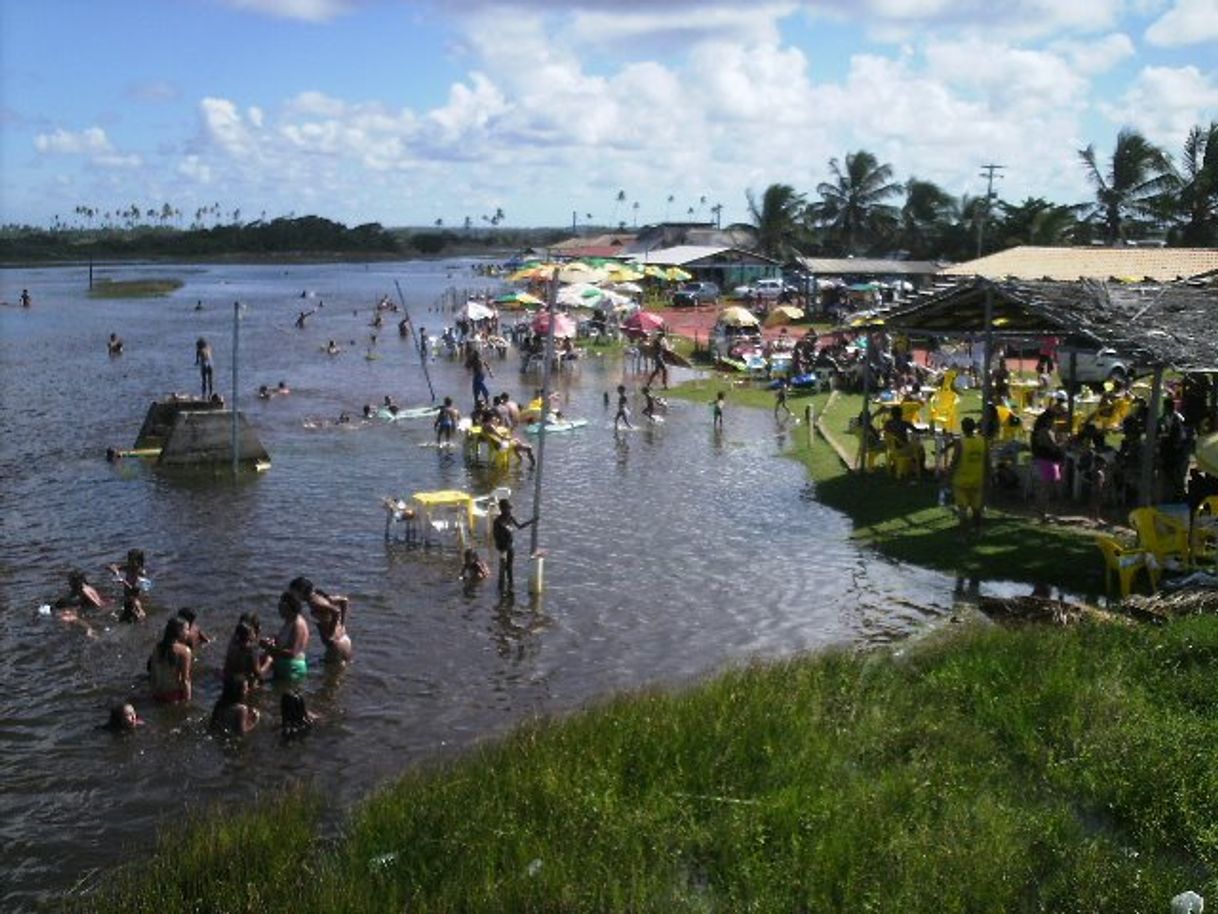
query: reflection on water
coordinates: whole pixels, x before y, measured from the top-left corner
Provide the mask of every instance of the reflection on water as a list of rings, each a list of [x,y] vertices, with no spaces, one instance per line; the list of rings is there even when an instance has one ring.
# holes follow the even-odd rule
[[[427,421],[306,427],[307,419],[334,419],[390,394],[405,406],[429,401],[417,354],[395,334],[383,333],[372,361],[363,357],[372,305],[400,279],[415,321],[435,335],[446,321],[430,307],[449,284],[480,284],[448,263],[287,267],[106,267],[112,276],[179,275],[186,285],[166,300],[88,301],[83,268],[0,272],[0,302],[29,287],[35,308],[0,307],[0,463],[3,522],[0,526],[0,758],[3,909],[21,908],[150,843],[155,826],[210,800],[242,803],[298,782],[323,783],[346,803],[404,766],[502,732],[530,714],[567,711],[616,689],[683,681],[755,656],[777,656],[838,643],[889,641],[950,610],[952,580],[861,553],[848,542],[848,522],[810,499],[801,467],[778,457],[785,438],[768,413],[735,410],[718,434],[705,407],[673,401],[665,424],[615,434],[604,394],[624,380],[621,358],[589,357],[561,385],[565,413],[590,419],[587,428],[547,439],[541,545],[548,550],[544,596],[500,602],[492,580],[466,590],[454,554],[385,543],[381,497],[426,489],[511,487],[518,517],[533,513],[533,478],[527,471],[468,468],[459,456],[422,446],[433,437]],[[323,721],[307,739],[285,750],[272,727],[261,727],[236,748],[219,744],[204,733],[226,641],[240,612],[257,610],[272,630],[278,591],[298,573],[351,596],[356,664],[339,674],[314,669],[304,691]],[[100,458],[107,445],[131,446],[150,400],[171,390],[195,390],[194,343],[202,335],[214,345],[216,388],[230,398],[232,301],[242,301],[240,403],[274,459],[269,474],[238,481],[167,476],[133,460],[111,467]],[[70,567],[87,568],[95,580],[131,546],[145,549],[156,578],[143,627],[106,625],[95,640],[36,613],[36,606],[57,594]],[[148,703],[139,674],[166,616],[187,604],[220,642],[202,650],[193,708],[162,708]],[[95,731],[109,705],[130,696],[150,724],[132,738],[114,739]],[[468,408],[470,384],[458,366],[441,359],[430,367],[436,390]],[[539,381],[511,360],[493,363],[492,387],[525,398]],[[258,401],[253,391],[285,380],[291,395]],[[303,293],[317,311],[302,331],[293,327]],[[112,331],[125,338],[126,354],[108,359],[104,342]],[[329,339],[358,345],[337,358],[319,352]],[[277,694],[270,688],[259,700],[273,721]],[[516,558],[523,583],[528,559]]]

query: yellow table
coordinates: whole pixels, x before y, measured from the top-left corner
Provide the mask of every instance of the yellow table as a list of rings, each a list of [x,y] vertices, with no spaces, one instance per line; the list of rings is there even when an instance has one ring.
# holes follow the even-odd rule
[[[472,533],[475,524],[474,499],[472,495],[460,490],[439,490],[426,492],[415,492],[412,497],[427,531],[444,529],[444,523],[435,515],[445,509],[463,509],[464,532]]]

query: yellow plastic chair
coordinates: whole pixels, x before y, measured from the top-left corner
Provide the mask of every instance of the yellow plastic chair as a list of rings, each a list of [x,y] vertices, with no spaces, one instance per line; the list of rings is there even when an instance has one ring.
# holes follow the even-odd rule
[[[1023,425],[1012,425],[1010,420],[1014,414],[1012,409],[1003,404],[996,404],[995,408],[999,423],[999,432],[998,436],[1000,441],[1023,440]]]
[[[1137,533],[1139,545],[1147,551],[1158,569],[1180,570],[1188,566],[1190,541],[1188,526],[1152,507],[1140,507],[1130,512],[1129,521]]]
[[[880,457],[885,453],[883,444],[879,442],[872,442],[867,451],[866,458],[866,471],[875,470]],[[854,436],[860,441],[856,452],[855,465],[859,465],[862,455],[862,448],[863,438],[861,426],[854,424],[847,433]]]
[[[1193,516],[1190,547],[1191,558],[1194,565],[1205,563],[1216,566],[1214,571],[1218,572],[1218,496],[1209,496],[1201,502]]]
[[[944,430],[953,432],[958,431],[957,418],[957,411],[959,396],[955,391],[948,389],[941,389],[932,395],[928,404],[930,421],[937,427]]]
[[[1141,548],[1124,546],[1112,537],[1100,535],[1096,537],[1096,544],[1104,556],[1105,562],[1105,583],[1106,593],[1111,593],[1113,576],[1118,579],[1121,598],[1129,596],[1135,579],[1139,570],[1146,570],[1152,592],[1157,589],[1158,570],[1147,562],[1148,552]]]
[[[885,434],[884,439],[886,459],[886,463],[889,473],[898,480],[913,474],[915,468],[913,458],[905,451],[901,442],[891,435]]]

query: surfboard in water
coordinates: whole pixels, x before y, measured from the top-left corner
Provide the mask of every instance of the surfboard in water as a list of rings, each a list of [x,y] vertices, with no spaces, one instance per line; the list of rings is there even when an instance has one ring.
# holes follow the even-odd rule
[[[552,421],[546,423],[546,430],[547,434],[570,431],[587,425],[587,419],[575,419]],[[540,434],[540,424],[536,423],[531,423],[525,429],[528,434]]]

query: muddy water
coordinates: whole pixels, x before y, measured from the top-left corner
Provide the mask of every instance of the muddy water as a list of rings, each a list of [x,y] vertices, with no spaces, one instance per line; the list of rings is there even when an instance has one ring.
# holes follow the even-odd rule
[[[588,358],[560,384],[567,414],[590,419],[587,428],[548,438],[541,543],[548,552],[545,595],[501,604],[490,584],[464,594],[453,554],[385,543],[381,496],[431,489],[513,487],[518,517],[533,513],[532,476],[516,467],[497,477],[428,446],[428,423],[308,427],[389,395],[407,406],[430,400],[418,359],[389,322],[366,360],[372,303],[400,280],[417,323],[436,333],[445,320],[430,308],[446,288],[485,285],[455,263],[295,267],[114,267],[113,277],[179,276],[185,287],[166,299],[91,301],[83,268],[0,272],[0,301],[13,302],[28,287],[34,308],[0,307],[0,876],[0,909],[25,909],[150,846],[157,829],[210,801],[247,802],[300,781],[331,791],[339,809],[403,767],[502,732],[528,715],[568,711],[618,689],[681,682],[751,658],[898,638],[951,610],[952,581],[937,574],[891,564],[850,545],[847,521],[810,498],[801,467],[778,456],[786,440],[766,413],[729,412],[724,435],[713,435],[708,408],[674,402],[665,424],[615,436],[602,396],[623,379],[621,358]],[[265,726],[234,748],[204,734],[226,641],[240,611],[255,610],[272,623],[277,593],[298,573],[351,596],[357,663],[337,675],[314,670],[303,690],[324,721],[310,739],[287,750]],[[172,390],[195,391],[194,341],[205,335],[216,350],[216,388],[230,396],[233,300],[241,300],[240,402],[274,459],[268,474],[240,481],[170,477],[134,460],[112,467],[101,458],[107,445],[131,446],[149,401]],[[146,550],[155,578],[148,623],[137,627],[98,621],[96,637],[38,613],[74,566],[85,569],[113,595],[101,567],[135,545]],[[218,643],[202,649],[192,708],[153,706],[139,675],[165,619],[181,605],[195,606]],[[149,723],[131,739],[96,731],[111,704],[130,698]],[[469,408],[470,382],[459,366],[441,358],[430,366],[437,393]],[[493,363],[491,386],[524,397],[537,382],[512,359]],[[284,380],[291,395],[260,402],[252,393]],[[127,342],[124,356],[108,359],[104,341],[113,330]],[[348,349],[332,359],[319,351],[332,338]],[[303,331],[292,326],[299,311],[317,308]],[[276,719],[272,689],[263,706]]]

